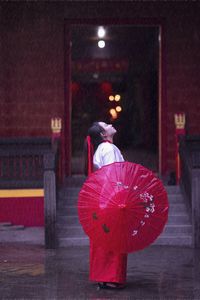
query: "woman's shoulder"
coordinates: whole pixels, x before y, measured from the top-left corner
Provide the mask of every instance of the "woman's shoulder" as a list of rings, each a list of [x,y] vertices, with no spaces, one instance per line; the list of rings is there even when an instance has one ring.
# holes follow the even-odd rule
[[[102,154],[105,154],[109,152],[120,152],[119,148],[115,145],[112,143],[108,142],[104,142],[102,143],[98,146],[97,151],[98,152]]]
[[[109,142],[103,142],[98,146],[99,150],[103,150],[101,151],[105,150],[110,151],[108,150],[113,150],[114,146],[115,145]]]

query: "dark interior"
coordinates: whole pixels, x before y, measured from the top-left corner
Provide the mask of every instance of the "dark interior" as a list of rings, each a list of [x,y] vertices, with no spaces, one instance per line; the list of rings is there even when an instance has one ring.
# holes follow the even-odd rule
[[[159,28],[155,26],[104,26],[107,35],[103,38],[105,43],[105,48],[99,48],[97,44],[99,39],[97,35],[98,26],[92,25],[74,25],[71,29],[71,50],[72,76],[71,80],[72,98],[72,163],[76,161],[72,170],[73,173],[82,173],[79,169],[77,160],[82,156],[84,138],[90,125],[95,121],[103,121],[111,123],[116,127],[118,133],[115,137],[115,143],[119,146],[127,160],[137,162],[152,168],[156,171],[158,162],[157,154],[158,150],[158,109],[159,49]],[[122,111],[117,114],[117,118],[113,118],[109,112],[109,110],[114,108],[121,105]],[[109,101],[109,95],[117,95],[118,93],[121,97],[120,101]]]

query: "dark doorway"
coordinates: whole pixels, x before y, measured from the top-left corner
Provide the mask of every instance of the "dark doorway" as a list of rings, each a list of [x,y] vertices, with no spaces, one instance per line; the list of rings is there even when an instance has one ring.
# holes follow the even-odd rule
[[[71,53],[71,63],[72,67],[71,74],[72,114],[72,174],[81,174],[83,171],[83,164],[82,159],[84,139],[87,133],[87,130],[93,121],[99,120],[113,123],[118,132],[115,138],[115,142],[120,148],[126,160],[136,162],[152,169],[157,172],[158,166],[158,106],[159,50],[159,26],[119,26],[115,25],[103,26],[106,32],[105,38],[100,39],[97,34],[99,26],[93,25],[75,25],[71,27],[71,40],[72,44]],[[99,48],[98,45],[99,40],[105,40],[105,48]],[[115,110],[115,115],[111,114],[111,109]],[[121,111],[117,111],[117,107],[121,107]]]

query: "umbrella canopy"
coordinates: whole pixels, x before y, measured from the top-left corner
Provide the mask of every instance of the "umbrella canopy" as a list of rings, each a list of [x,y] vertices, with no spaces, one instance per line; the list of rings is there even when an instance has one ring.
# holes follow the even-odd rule
[[[79,194],[78,205],[78,209],[79,219],[85,232],[90,238],[94,244],[108,250],[123,253],[131,252],[143,249],[149,245],[159,236],[163,229],[168,217],[168,203],[167,194],[161,181],[149,170],[141,165],[128,162],[117,162],[105,166],[90,175],[84,184]]]

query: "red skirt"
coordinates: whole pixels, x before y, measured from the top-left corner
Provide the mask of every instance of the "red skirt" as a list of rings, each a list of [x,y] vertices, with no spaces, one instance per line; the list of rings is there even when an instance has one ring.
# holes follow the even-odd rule
[[[113,252],[109,251],[109,252],[104,250],[100,247],[96,247],[91,241],[90,244],[90,279],[91,281],[102,282],[114,282],[124,284],[126,281],[127,259],[127,254],[117,254]]]

